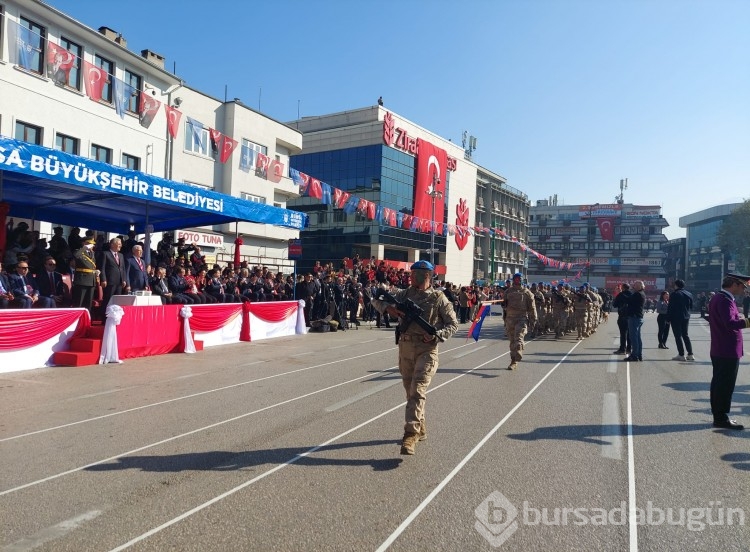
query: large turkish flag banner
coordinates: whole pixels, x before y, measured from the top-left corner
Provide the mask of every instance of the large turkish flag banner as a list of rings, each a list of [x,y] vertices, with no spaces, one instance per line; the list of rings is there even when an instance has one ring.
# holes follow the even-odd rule
[[[597,218],[597,222],[603,241],[614,241],[614,218]]]
[[[427,220],[432,220],[432,199],[430,195],[435,175],[438,180],[436,190],[442,193],[441,197],[435,199],[435,222],[444,222],[445,187],[447,172],[447,155],[446,151],[422,139],[417,139],[418,148],[414,204],[414,216]]]

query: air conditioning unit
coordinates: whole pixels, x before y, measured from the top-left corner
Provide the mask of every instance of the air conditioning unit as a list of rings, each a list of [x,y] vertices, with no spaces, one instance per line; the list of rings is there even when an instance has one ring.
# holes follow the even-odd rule
[[[499,203],[497,201],[493,201],[493,209],[498,211],[500,210]]]
[[[477,200],[477,205],[481,208],[485,207],[484,206],[483,198],[482,197],[478,197]]]
[[[476,247],[475,250],[476,254],[480,256],[482,255],[482,248],[480,247]]]

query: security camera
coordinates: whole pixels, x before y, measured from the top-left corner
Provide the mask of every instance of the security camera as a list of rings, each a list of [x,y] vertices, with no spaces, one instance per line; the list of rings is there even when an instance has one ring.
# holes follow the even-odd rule
[[[175,107],[179,107],[181,105],[182,101],[182,100],[180,97],[176,97],[173,102]]]

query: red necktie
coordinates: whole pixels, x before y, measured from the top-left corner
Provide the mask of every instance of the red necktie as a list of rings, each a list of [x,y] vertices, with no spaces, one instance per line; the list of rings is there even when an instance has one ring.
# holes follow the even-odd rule
[[[143,264],[140,258],[138,258],[138,263],[139,267],[143,272]]]
[[[119,257],[117,253],[118,252],[113,252],[113,255],[116,263],[119,267]]]

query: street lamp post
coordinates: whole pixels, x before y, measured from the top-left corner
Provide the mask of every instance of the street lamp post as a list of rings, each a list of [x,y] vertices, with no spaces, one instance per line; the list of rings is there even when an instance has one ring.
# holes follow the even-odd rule
[[[587,282],[590,282],[591,266],[591,260],[592,238],[591,225],[592,215],[594,207],[599,207],[599,202],[589,206],[589,214],[587,222],[587,256],[588,260],[587,265]]]
[[[431,231],[430,254],[430,262],[434,267],[435,263],[434,261],[435,245],[435,218],[436,214],[435,211],[436,207],[435,204],[437,199],[442,199],[443,195],[442,193],[436,189],[440,181],[436,173],[434,174],[431,189],[426,191],[426,192],[431,198],[432,215],[431,222]]]

